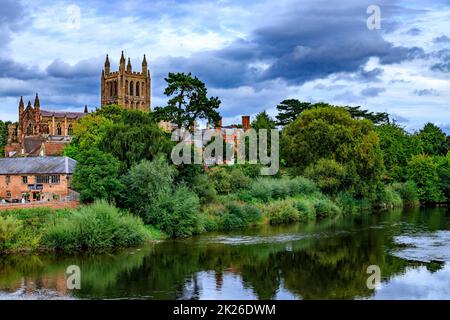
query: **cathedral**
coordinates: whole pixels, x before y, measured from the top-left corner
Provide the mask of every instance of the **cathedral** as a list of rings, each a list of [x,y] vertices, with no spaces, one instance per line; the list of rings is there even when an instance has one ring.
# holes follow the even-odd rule
[[[65,144],[69,142],[73,131],[73,123],[84,116],[89,112],[86,105],[84,112],[57,112],[44,110],[40,108],[40,101],[37,93],[32,107],[30,100],[25,108],[24,104],[23,97],[20,98],[18,109],[19,122],[12,124],[8,127],[8,143],[5,147],[5,157],[26,156],[61,155]]]
[[[127,109],[131,109],[145,111],[149,112],[151,109],[151,81],[150,72],[147,65],[146,56],[143,57],[141,72],[133,71],[130,59],[129,57],[126,67],[125,65],[126,61],[122,50],[118,71],[111,71],[109,58],[107,54],[101,78],[101,105],[117,104],[122,106]]]
[[[29,100],[26,108],[21,96],[18,108],[18,122],[11,124],[8,128],[8,144],[4,147],[6,157],[31,156],[52,156],[61,155],[66,144],[70,142],[73,131],[73,123],[89,113],[86,106],[84,112],[70,112],[48,111],[41,109],[39,98],[37,93],[33,105]],[[151,79],[145,54],[143,58],[141,72],[134,71],[129,57],[127,65],[123,50],[117,71],[111,71],[109,58],[107,54],[101,77],[101,106],[117,104],[127,109],[137,110],[151,112]],[[161,122],[160,125],[164,130],[171,131],[171,123]]]

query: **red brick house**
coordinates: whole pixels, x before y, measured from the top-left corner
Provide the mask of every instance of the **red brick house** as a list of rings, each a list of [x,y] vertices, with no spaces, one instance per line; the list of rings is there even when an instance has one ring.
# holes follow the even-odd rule
[[[26,157],[22,158],[8,158],[0,159],[0,202],[4,203],[23,202],[54,201],[67,200],[77,194],[70,189],[71,179],[76,165],[76,161],[67,157]]]

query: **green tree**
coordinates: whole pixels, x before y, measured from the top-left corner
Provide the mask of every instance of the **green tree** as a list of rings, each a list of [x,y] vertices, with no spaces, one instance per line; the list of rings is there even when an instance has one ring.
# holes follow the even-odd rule
[[[196,77],[192,77],[191,73],[187,74],[181,73],[169,73],[168,77],[164,79],[168,85],[165,90],[164,94],[170,98],[166,107],[156,107],[154,111],[154,115],[157,120],[169,121],[175,124],[180,128],[186,128],[193,129],[195,123],[197,119],[205,119],[212,123],[216,123],[220,120],[220,116],[217,110],[221,102],[217,97],[207,97],[207,89],[204,83]]]
[[[429,155],[445,155],[447,152],[447,137],[445,133],[441,129],[435,125],[431,123],[426,123],[423,129],[421,129],[417,135],[420,140],[422,144],[423,152]]]
[[[124,172],[133,165],[139,163],[142,159],[153,160],[158,154],[162,154],[169,156],[174,144],[169,137],[158,125],[149,113],[133,110],[123,110],[121,117],[116,119],[114,123],[105,128],[104,138],[100,142],[99,146],[102,151],[110,153],[116,158],[122,162],[121,172]]]
[[[437,202],[443,200],[443,195],[439,188],[439,177],[437,169],[438,167],[437,165],[431,156],[424,154],[420,154],[418,155],[414,155],[408,163],[408,178],[416,183],[418,188],[418,192],[419,198],[421,202]]]
[[[376,127],[375,129],[380,138],[380,145],[383,155],[386,171],[386,179],[392,181],[406,181],[407,171],[407,164],[413,155],[420,154],[423,150],[420,142],[416,135],[411,135],[398,125],[394,123],[383,124]]]
[[[354,190],[357,196],[368,196],[368,192],[374,192],[376,185],[380,182],[384,169],[382,155],[379,144],[379,139],[370,121],[352,119],[348,111],[343,108],[329,107],[322,107],[304,111],[300,117],[292,123],[284,128],[282,134],[281,152],[288,166],[293,168],[297,174],[302,173],[305,168],[323,158],[331,159],[348,167],[348,173],[352,179]]]
[[[337,195],[339,192],[347,190],[349,181],[348,180],[346,167],[332,159],[327,159],[323,158],[307,167],[304,174],[308,178],[316,182],[321,191],[327,194],[333,195]]]
[[[450,150],[445,157],[443,156],[438,156],[434,157],[434,159],[437,165],[437,171],[439,178],[439,187],[441,191],[448,200],[450,200]]]
[[[287,125],[295,120],[302,112],[311,108],[312,104],[308,102],[302,102],[296,99],[285,99],[281,103],[277,105],[278,114],[276,117],[277,121],[277,125],[283,126]]]
[[[303,111],[308,110],[313,108],[334,107],[339,107],[343,108],[349,112],[352,118],[357,119],[366,119],[371,121],[375,124],[389,123],[389,115],[386,113],[376,113],[363,109],[359,106],[351,107],[353,106],[335,106],[327,103],[321,102],[313,104],[308,102],[302,102],[296,99],[288,99],[283,101],[277,106],[278,114],[276,117],[278,121],[277,124],[283,126],[284,126],[294,121]]]
[[[8,141],[8,128],[9,124],[12,124],[9,122],[4,122],[0,120],[0,158],[4,157],[4,148],[6,145]]]
[[[130,209],[134,213],[138,215],[143,219],[145,223],[153,225],[173,237],[179,237],[190,236],[200,231],[199,208],[199,199],[197,195],[184,186],[177,186],[174,181],[176,174],[176,169],[168,163],[164,157],[157,157],[152,161],[144,160],[140,163],[132,167],[122,180],[125,186],[125,196],[123,199],[123,206]]]
[[[95,148],[81,151],[78,155],[78,163],[77,163],[73,178],[72,186],[76,191],[80,192],[81,201],[90,203],[97,199],[104,199],[110,202],[116,202],[122,194],[123,190],[123,186],[119,178],[119,174],[120,162],[110,154],[101,151]]]
[[[122,205],[143,218],[144,222],[149,223],[151,219],[148,216],[153,209],[157,206],[158,199],[165,193],[171,193],[176,173],[176,169],[172,166],[162,157],[156,157],[153,161],[143,160],[138,164],[134,165],[122,179],[123,183],[126,187]]]

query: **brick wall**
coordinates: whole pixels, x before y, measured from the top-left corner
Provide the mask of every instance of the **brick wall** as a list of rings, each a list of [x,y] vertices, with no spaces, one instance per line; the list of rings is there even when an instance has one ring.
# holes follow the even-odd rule
[[[31,196],[32,190],[29,189],[29,184],[37,184],[34,175],[9,175],[9,183],[7,183],[7,175],[0,175],[0,199],[9,199],[7,200],[16,199],[22,199],[22,194],[28,192],[30,195],[30,201],[32,198]],[[53,195],[58,195],[61,197],[65,197],[69,195],[70,180],[70,176],[64,175],[60,175],[60,182],[56,184],[46,183],[42,184],[43,189],[39,191],[43,197],[42,201],[43,200],[53,200]],[[23,176],[27,176],[27,183],[23,183],[22,178]],[[8,197],[7,193],[8,191],[11,193],[11,197]]]

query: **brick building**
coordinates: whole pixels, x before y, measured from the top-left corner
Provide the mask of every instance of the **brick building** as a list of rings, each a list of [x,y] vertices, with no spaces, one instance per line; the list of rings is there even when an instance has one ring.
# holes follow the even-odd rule
[[[21,158],[8,158],[0,159],[0,202],[20,202],[24,199],[31,202],[42,201],[50,201],[69,200],[77,194],[70,189],[71,178],[75,168],[76,161],[67,157],[25,157]]]
[[[70,142],[73,131],[73,123],[88,114],[87,106],[83,112],[61,112],[49,111],[41,109],[38,95],[36,94],[33,107],[29,100],[26,108],[22,96],[20,99],[18,110],[18,123],[11,124],[8,128],[8,143],[5,147],[5,157],[24,156],[40,156],[47,155],[51,156],[60,155],[65,145]]]

